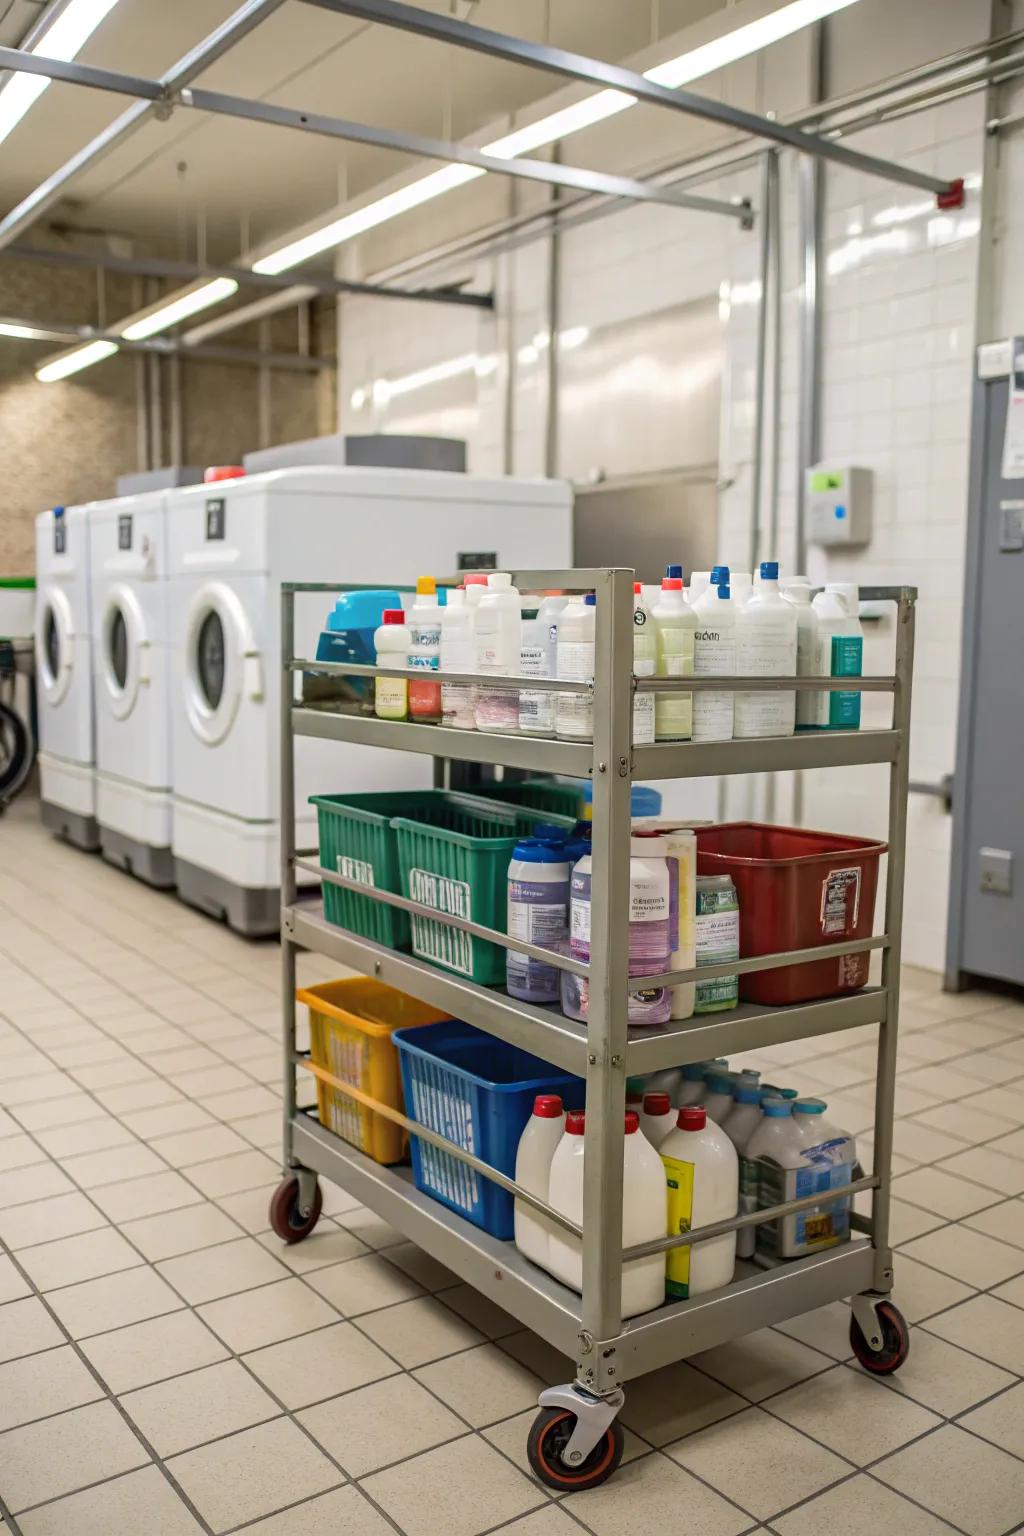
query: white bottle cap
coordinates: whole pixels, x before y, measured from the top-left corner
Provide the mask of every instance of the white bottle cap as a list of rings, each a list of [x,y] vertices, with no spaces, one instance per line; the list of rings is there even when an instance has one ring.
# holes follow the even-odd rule
[[[446,604],[448,609],[460,608],[464,607],[466,594],[464,590],[455,588],[450,588],[447,593]]]
[[[493,572],[488,575],[487,585],[489,590],[498,589],[507,589],[512,587],[512,579],[510,574],[505,572]]]

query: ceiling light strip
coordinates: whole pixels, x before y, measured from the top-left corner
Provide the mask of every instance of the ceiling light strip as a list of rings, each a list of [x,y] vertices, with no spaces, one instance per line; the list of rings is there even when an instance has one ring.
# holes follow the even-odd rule
[[[70,0],[69,4],[33,40],[27,52],[32,56],[45,55],[48,59],[66,63],[74,58],[119,0]],[[50,84],[49,77],[17,72],[0,91],[0,145],[9,136]]]

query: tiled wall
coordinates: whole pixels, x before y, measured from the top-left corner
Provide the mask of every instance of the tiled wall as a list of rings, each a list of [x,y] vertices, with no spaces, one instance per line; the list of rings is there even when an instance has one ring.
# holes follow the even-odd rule
[[[971,391],[985,109],[980,93],[856,135],[855,147],[969,183],[967,207],[941,215],[927,194],[830,165],[825,174],[821,453],[867,465],[874,471],[874,536],[868,548],[844,556],[811,551],[808,575],[874,584],[914,583],[920,590],[911,776],[933,782],[954,768]],[[744,569],[749,550],[758,243],[725,220],[634,206],[563,238],[560,327],[604,327],[721,291],[725,369],[720,457],[719,545],[723,558]],[[926,0],[903,0],[896,24],[885,0],[863,0],[842,15],[830,63],[833,90],[846,90],[883,73],[876,42],[889,29],[894,43],[885,72],[940,56],[987,35],[987,0],[938,7]],[[350,403],[352,389],[463,353],[490,351],[501,328],[443,314],[386,337],[373,313],[353,302],[344,307],[340,404],[343,424],[363,417]],[[546,326],[547,249],[542,242],[488,270],[501,300],[515,279],[510,329],[516,360],[510,467],[530,474],[543,470],[547,370],[528,348]],[[494,468],[503,458],[505,358],[490,371],[410,392],[373,413],[380,426],[438,430],[442,421],[466,431],[473,469]],[[951,824],[938,799],[914,796],[909,809],[905,959],[937,970],[943,966]],[[795,569],[799,282],[796,157],[782,155],[783,289],[779,558]],[[1007,137],[999,153],[993,334],[1021,330],[1020,270],[1024,246],[1024,131]],[[807,773],[801,787],[804,822],[885,837],[885,769]],[[809,98],[810,40],[803,34],[708,83],[743,104],[792,112]],[[633,172],[663,155],[658,114],[638,111],[567,141],[564,158]],[[766,785],[749,779],[730,783],[722,805],[731,814],[765,813]],[[886,670],[892,654],[893,621],[883,620],[868,629],[865,670]],[[699,190],[726,196],[760,191],[756,166]],[[777,785],[776,813],[792,811],[794,785]],[[1024,89],[1004,92],[1003,112],[1024,108]],[[876,717],[882,701],[865,698],[865,721]],[[666,358],[643,359],[655,371]]]

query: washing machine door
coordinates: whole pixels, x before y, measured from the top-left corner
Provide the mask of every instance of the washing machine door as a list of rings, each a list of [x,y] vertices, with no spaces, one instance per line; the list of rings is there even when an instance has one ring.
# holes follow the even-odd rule
[[[150,682],[150,662],[151,642],[142,608],[136,594],[129,586],[120,583],[113,586],[107,594],[100,625],[100,653],[98,659],[99,682],[106,703],[114,717],[120,720],[126,719],[138,703],[141,689]]]
[[[184,703],[189,724],[198,737],[212,747],[224,740],[233,725],[243,699],[262,699],[263,691],[260,658],[246,611],[237,594],[224,582],[213,581],[203,586],[194,595],[187,614],[185,632]]]
[[[46,703],[51,706],[58,706],[67,695],[73,673],[75,628],[71,604],[66,592],[61,588],[54,586],[44,589],[37,607],[35,643],[37,677]]]

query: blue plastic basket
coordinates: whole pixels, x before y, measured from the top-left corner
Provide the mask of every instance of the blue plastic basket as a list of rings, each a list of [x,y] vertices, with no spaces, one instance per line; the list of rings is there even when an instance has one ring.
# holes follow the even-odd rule
[[[395,1031],[392,1037],[399,1050],[406,1114],[466,1149],[511,1178],[514,1174],[517,1148],[537,1094],[559,1093],[569,1108],[582,1108],[585,1096],[584,1080],[563,1072],[524,1051],[492,1037],[467,1024],[456,1021]],[[447,1153],[415,1137],[411,1132],[412,1166],[417,1187],[501,1240],[513,1238],[514,1204],[511,1194]]]

